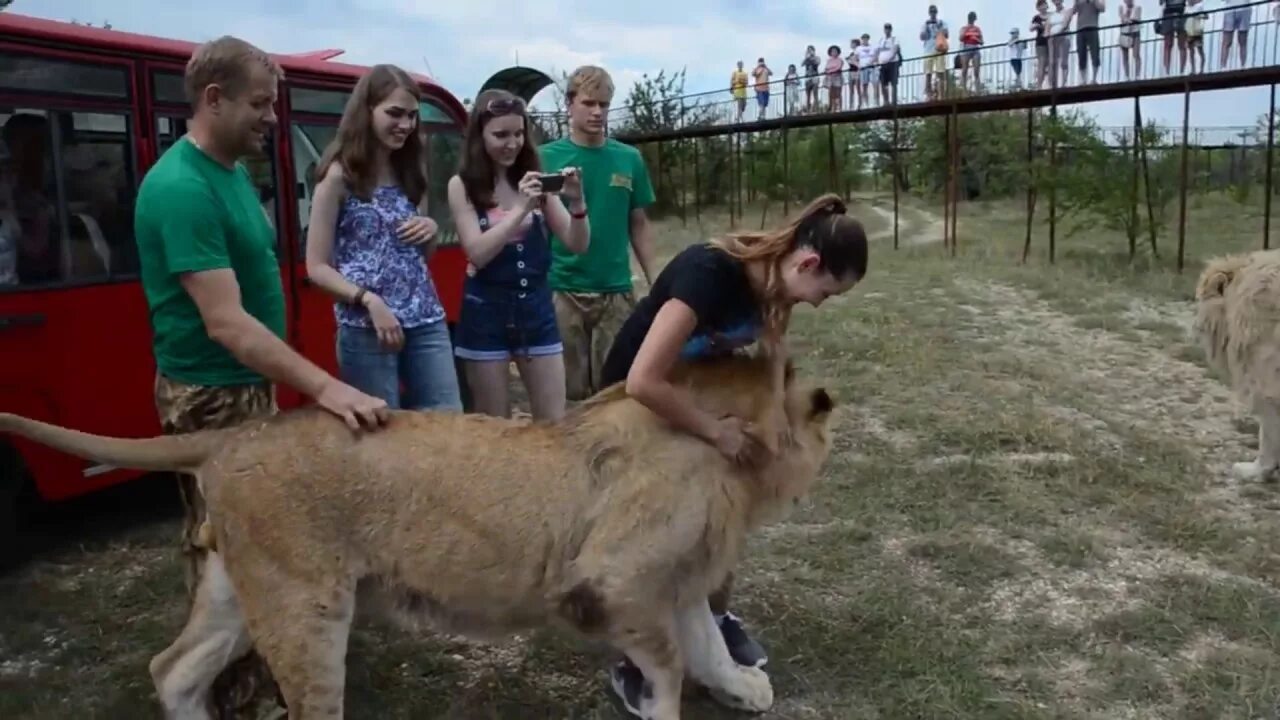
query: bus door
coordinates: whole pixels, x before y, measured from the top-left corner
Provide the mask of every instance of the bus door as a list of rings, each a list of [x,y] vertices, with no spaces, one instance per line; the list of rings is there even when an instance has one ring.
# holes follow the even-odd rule
[[[132,62],[76,52],[32,48],[6,42],[0,45],[0,408],[94,433],[149,435],[159,430],[152,399],[153,372],[146,305],[136,281],[138,262],[133,236],[133,213],[138,161],[135,137],[138,102]],[[118,481],[107,468],[24,441],[0,439],[0,456],[15,449],[46,499],[58,499]]]
[[[283,146],[288,155],[291,187],[294,207],[292,231],[296,240],[291,248],[292,258],[294,309],[293,319],[298,329],[298,341],[301,352],[331,374],[338,376],[336,353],[336,323],[334,315],[334,298],[307,279],[305,255],[311,205],[316,182],[315,171],[326,148],[336,136],[344,107],[352,89],[351,85],[324,84],[299,81],[297,85],[290,84],[287,91],[287,138]]]
[[[281,173],[279,133],[283,130],[277,126],[275,133],[267,137],[262,153],[242,160],[251,175],[264,210],[276,229],[277,243],[276,250],[280,268],[286,303],[286,317],[293,318],[295,300],[289,290],[292,283],[291,270],[288,255],[290,226],[288,209],[281,199]],[[152,100],[152,111],[149,121],[153,123],[154,152],[152,157],[158,158],[186,133],[191,110],[184,88],[183,67],[176,65],[149,63],[147,68]],[[293,407],[299,399],[296,391],[286,386],[277,386],[278,403],[283,407]],[[297,349],[299,343],[298,330],[295,323],[289,322],[286,340]]]

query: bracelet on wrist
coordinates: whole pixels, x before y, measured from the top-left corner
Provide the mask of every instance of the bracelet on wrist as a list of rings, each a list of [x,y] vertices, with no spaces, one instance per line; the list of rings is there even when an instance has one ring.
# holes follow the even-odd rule
[[[364,288],[359,288],[353,296],[351,300],[351,304],[357,306],[362,306],[364,298],[367,294],[367,290]]]
[[[576,211],[571,208],[570,211],[570,215],[572,219],[585,219],[587,216],[587,209],[584,204],[580,211]]]

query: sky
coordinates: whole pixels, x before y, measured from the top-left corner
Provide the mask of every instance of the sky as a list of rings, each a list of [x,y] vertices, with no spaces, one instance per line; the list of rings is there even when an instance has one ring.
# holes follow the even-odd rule
[[[867,32],[878,38],[884,21],[892,22],[907,58],[919,55],[918,26],[926,18],[927,0],[646,0],[628,3],[597,0],[340,0],[220,0],[209,2],[142,0],[124,3],[101,0],[15,0],[7,10],[52,19],[110,23],[117,29],[200,42],[224,34],[235,34],[272,52],[289,53],[336,47],[347,51],[338,59],[357,64],[388,62],[431,76],[461,99],[471,97],[491,74],[518,62],[556,76],[586,62],[608,68],[619,90],[615,104],[620,104],[630,87],[646,74],[686,69],[686,90],[690,93],[726,87],[735,62],[741,58],[749,69],[760,55],[780,74],[790,61],[799,64],[806,46],[848,45],[849,38]],[[1192,126],[1252,125],[1267,110],[1266,88],[1200,93],[1191,99]],[[1006,39],[1012,26],[1026,27],[1035,8],[1031,0],[940,0],[940,16],[957,30],[970,10],[976,12],[989,42]],[[1144,118],[1171,125],[1182,123],[1182,100],[1180,96],[1143,100]],[[1103,126],[1132,123],[1132,100],[1087,105]],[[1139,0],[1148,18],[1158,12],[1157,0]],[[1111,0],[1102,24],[1116,23],[1116,0]],[[549,107],[553,97],[549,89],[534,99],[535,106]]]

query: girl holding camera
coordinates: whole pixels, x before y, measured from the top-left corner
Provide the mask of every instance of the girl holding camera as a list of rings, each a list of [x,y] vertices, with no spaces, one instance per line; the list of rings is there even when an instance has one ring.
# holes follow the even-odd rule
[[[534,420],[555,421],[563,416],[566,403],[563,349],[547,277],[551,262],[550,231],[555,233],[572,253],[585,253],[589,242],[589,227],[580,176],[575,167],[553,175],[541,174],[539,158],[528,136],[530,127],[523,100],[504,90],[487,90],[478,96],[467,125],[459,171],[448,182],[448,201],[469,266],[455,341],[455,354],[464,361],[465,375],[476,412],[503,417],[511,416],[508,392],[509,362],[514,359],[528,395]]]

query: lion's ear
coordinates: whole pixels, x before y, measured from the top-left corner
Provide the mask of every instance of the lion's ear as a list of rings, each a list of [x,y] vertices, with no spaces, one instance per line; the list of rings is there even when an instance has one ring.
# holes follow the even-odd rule
[[[816,419],[831,413],[834,408],[834,401],[825,388],[818,388],[812,391],[810,399],[811,405],[808,417],[811,419]]]
[[[1220,296],[1224,294],[1227,287],[1234,278],[1234,272],[1224,270],[1216,273],[1209,279],[1209,284],[1215,295]]]

